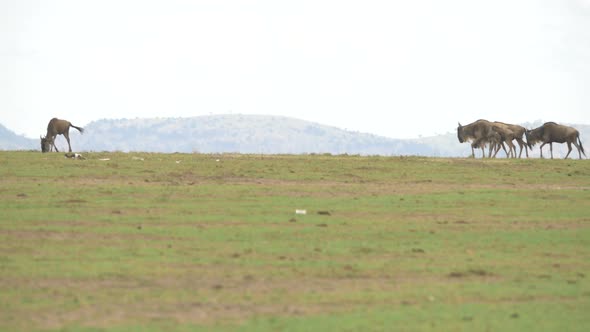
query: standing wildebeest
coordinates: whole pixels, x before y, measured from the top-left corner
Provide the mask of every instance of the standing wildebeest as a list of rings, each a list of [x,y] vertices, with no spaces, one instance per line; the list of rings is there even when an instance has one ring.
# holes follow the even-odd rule
[[[485,157],[484,146],[489,143],[490,145],[490,157],[491,155],[492,148],[497,143],[502,145],[502,140],[496,131],[494,131],[493,124],[489,121],[480,119],[470,124],[463,126],[459,123],[458,125],[457,132],[458,139],[460,143],[471,141],[473,142],[471,146],[472,150],[472,158],[473,156],[475,159],[474,148],[482,148],[482,157]]]
[[[507,158],[513,157],[516,158],[516,149],[512,141],[516,139],[515,133],[511,130],[509,126],[500,122],[495,122],[492,124],[492,128],[500,137],[500,143],[496,144],[496,148],[495,150],[494,157],[496,156],[501,146],[507,154]],[[506,150],[503,144],[505,142],[509,147],[509,151]]]
[[[47,132],[45,137],[41,137],[41,146],[42,152],[51,152],[53,147],[58,152],[59,152],[57,148],[54,143],[55,139],[57,135],[62,135],[66,138],[69,148],[69,152],[73,151],[70,144],[69,133],[70,126],[75,128],[81,133],[85,132],[83,128],[75,126],[68,121],[55,118],[52,118],[48,124],[47,128]]]
[[[578,150],[580,160],[583,153],[586,156],[580,139],[578,130],[574,128],[557,124],[553,122],[548,122],[539,127],[531,130],[527,130],[525,133],[529,147],[532,151],[532,146],[538,142],[542,142],[540,149],[541,158],[543,158],[542,151],[543,146],[548,143],[550,144],[551,158],[553,160],[552,145],[553,142],[560,143],[567,143],[568,147],[568,152],[564,159],[567,159],[572,150],[571,144],[573,143]]]
[[[528,157],[528,152],[527,145],[523,140],[522,138],[525,133],[526,130],[527,129],[519,125],[509,124],[501,122],[495,121],[494,124],[500,125],[505,127],[509,129],[513,132],[514,136],[514,138],[517,142],[520,148],[519,156],[517,157],[521,158],[523,148],[524,148],[526,155],[527,159]]]

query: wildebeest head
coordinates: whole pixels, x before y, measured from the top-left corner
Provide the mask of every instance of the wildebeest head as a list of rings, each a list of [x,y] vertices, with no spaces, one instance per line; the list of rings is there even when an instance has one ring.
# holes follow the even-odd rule
[[[46,152],[50,152],[51,148],[51,144],[50,140],[46,137],[42,137],[40,136],[41,147],[41,151],[44,153]]]
[[[45,136],[45,137],[38,136],[41,138],[41,152],[51,152],[51,149],[53,145],[53,140],[49,137]]]
[[[540,127],[535,129],[529,130],[528,129],[525,131],[525,135],[529,149],[532,149],[535,144],[540,141],[541,141],[542,131],[542,127]]]
[[[463,126],[459,123],[458,122],[457,133],[458,139],[460,143],[461,143],[465,142],[463,130]]]

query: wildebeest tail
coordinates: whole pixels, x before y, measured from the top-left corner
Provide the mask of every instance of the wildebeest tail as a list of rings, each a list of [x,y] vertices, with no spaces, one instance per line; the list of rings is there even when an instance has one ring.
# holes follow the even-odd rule
[[[580,148],[581,151],[584,156],[586,156],[584,150],[583,145],[582,147],[582,143],[578,134],[578,141]]]
[[[81,133],[83,134],[84,133],[84,129],[82,127],[78,127],[72,124],[71,123],[71,127],[75,128],[76,129]]]

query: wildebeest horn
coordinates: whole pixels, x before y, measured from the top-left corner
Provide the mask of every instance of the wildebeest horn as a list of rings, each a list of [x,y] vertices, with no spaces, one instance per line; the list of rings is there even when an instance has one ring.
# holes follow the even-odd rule
[[[461,127],[463,126],[459,123],[461,122],[458,122],[458,126]]]

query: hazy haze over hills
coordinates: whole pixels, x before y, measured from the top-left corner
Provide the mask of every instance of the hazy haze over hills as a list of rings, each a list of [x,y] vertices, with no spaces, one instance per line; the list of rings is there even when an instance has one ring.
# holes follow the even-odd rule
[[[74,129],[69,130],[73,151],[125,151],[204,153],[234,153],[289,154],[318,153],[376,155],[411,155],[465,157],[471,155],[470,144],[459,144],[455,132],[416,139],[393,139],[365,133],[354,132],[316,123],[280,116],[230,114],[179,118],[105,119],[91,122],[85,126],[85,132],[82,136]],[[0,150],[19,150],[40,149],[38,140],[25,138],[16,134],[0,125]],[[580,131],[583,144],[590,136],[590,125],[573,125]],[[565,144],[555,144],[553,154],[557,157],[565,155]],[[67,144],[63,136],[57,136],[57,145],[60,151],[67,149]],[[523,124],[529,128],[539,126],[543,122],[539,120],[532,123]],[[533,156],[538,156],[538,144],[534,149]],[[547,147],[545,150],[548,156],[549,152]],[[476,154],[480,157],[481,151]]]

